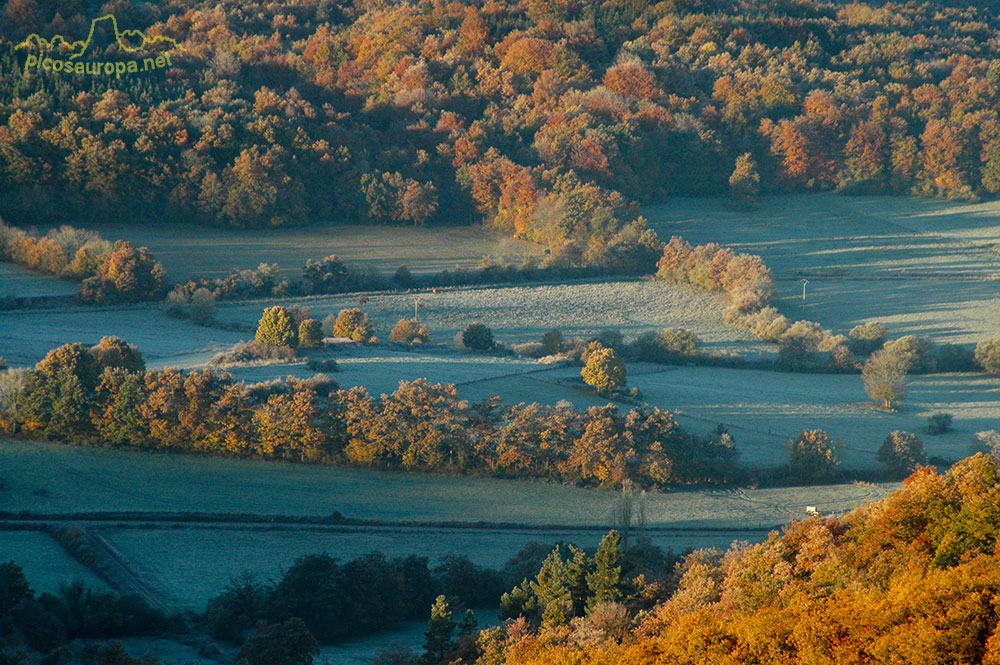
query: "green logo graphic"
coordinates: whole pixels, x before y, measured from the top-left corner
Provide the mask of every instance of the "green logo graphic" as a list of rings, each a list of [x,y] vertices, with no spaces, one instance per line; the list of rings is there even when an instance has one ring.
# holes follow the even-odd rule
[[[15,50],[36,49],[39,53],[29,53],[25,65],[25,74],[33,70],[41,70],[84,75],[113,75],[120,79],[122,74],[128,74],[151,71],[171,66],[169,50],[158,55],[137,60],[109,62],[85,61],[80,59],[87,53],[94,38],[95,31],[103,22],[113,33],[115,42],[126,54],[149,50],[153,45],[164,44],[183,53],[186,49],[173,38],[160,35],[147,36],[142,30],[120,30],[115,15],[109,14],[92,20],[86,40],[72,41],[59,33],[48,40],[34,32],[15,46]],[[44,54],[45,51],[70,52],[66,58],[54,58]]]

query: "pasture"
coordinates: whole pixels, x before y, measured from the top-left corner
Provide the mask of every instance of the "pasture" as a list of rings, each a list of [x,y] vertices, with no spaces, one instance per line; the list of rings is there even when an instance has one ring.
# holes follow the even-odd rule
[[[21,566],[32,589],[38,594],[57,591],[61,585],[79,580],[91,587],[105,590],[106,586],[94,573],[71,557],[46,533],[38,531],[5,531],[0,531],[0,563],[13,561]]]
[[[471,323],[479,322],[491,327],[497,340],[509,344],[540,340],[546,332],[558,327],[566,337],[587,336],[613,328],[628,337],[669,327],[689,329],[702,339],[706,350],[753,352],[764,348],[750,333],[726,325],[721,316],[726,304],[721,297],[684,286],[638,280],[606,282],[576,282],[564,284],[458,289],[445,289],[438,293],[419,293],[419,317],[429,328],[433,343],[451,344],[455,335]],[[295,303],[308,306],[317,320],[346,308],[360,307],[372,317],[379,338],[385,341],[398,319],[414,317],[414,298],[412,294],[370,294],[366,303],[360,303],[358,295],[324,296],[284,300],[281,304]],[[262,301],[217,304],[216,315],[221,321],[255,326],[266,303]]]
[[[970,454],[974,433],[998,427],[1000,419],[1000,379],[980,375],[958,374],[917,375],[910,377],[907,398],[894,413],[875,408],[865,393],[860,375],[806,374],[709,367],[681,367],[641,363],[628,365],[629,385],[641,389],[645,403],[674,412],[681,426],[700,435],[723,423],[735,438],[741,461],[749,467],[774,467],[788,462],[784,443],[806,429],[822,429],[844,443],[838,455],[846,468],[877,469],[876,452],[887,434],[895,430],[911,431],[922,439],[928,455],[956,461]],[[609,401],[587,392],[577,380],[580,368],[566,366],[516,377],[459,387],[459,395],[472,401],[496,392],[509,402],[523,401],[553,404],[565,398],[579,408],[605,404]],[[943,435],[929,435],[925,429],[928,416],[941,412],[949,412],[955,417],[953,430]]]
[[[811,319],[844,334],[854,325],[878,319],[888,326],[893,337],[911,334],[928,336],[940,343],[974,343],[985,337],[1000,336],[1000,281],[1000,256],[992,248],[1000,243],[1000,202],[973,204],[899,197],[859,197],[819,194],[763,197],[761,208],[750,212],[731,211],[721,199],[678,198],[664,204],[644,207],[643,213],[664,240],[679,234],[693,243],[715,242],[762,256],[775,275],[779,291],[775,305],[791,319]],[[802,279],[808,279],[806,301],[802,300]]]
[[[12,297],[19,298],[46,296],[59,296],[74,295],[76,291],[76,283],[68,280],[62,280],[30,271],[20,266],[6,262],[0,262],[0,298]]]
[[[178,225],[150,226],[137,223],[117,222],[91,227],[107,239],[124,239],[137,246],[146,246],[164,266],[170,282],[181,282],[196,276],[223,277],[231,271],[257,267],[261,263],[278,263],[284,277],[298,277],[307,259],[319,259],[334,254],[353,267],[373,269],[388,276],[403,264],[414,274],[429,274],[445,270],[478,268],[484,256],[489,255],[502,263],[519,265],[528,256],[541,256],[542,248],[532,243],[514,240],[475,226],[426,228],[402,226],[330,225],[275,229],[243,229]]]
[[[540,481],[449,476],[328,467],[286,463],[150,453],[129,450],[84,448],[47,443],[0,439],[0,464],[7,487],[0,495],[0,511],[45,513],[136,512],[205,512],[223,514],[326,516],[338,511],[348,518],[394,522],[506,523],[530,526],[607,527],[614,524],[619,495],[610,491],[575,487]],[[645,507],[649,527],[702,528],[771,527],[801,517],[807,504],[828,512],[848,511],[863,500],[881,498],[896,485],[845,484],[802,488],[717,489],[701,488],[649,493]]]
[[[166,590],[169,604],[202,612],[207,600],[221,591],[233,576],[249,571],[259,580],[277,579],[298,557],[323,551],[343,562],[379,550],[390,557],[420,556],[428,558],[432,567],[449,554],[465,555],[477,565],[499,569],[525,545],[532,542],[550,543],[563,542],[594,549],[607,530],[451,528],[431,527],[329,527],[303,528],[214,526],[151,529],[137,528],[108,528],[102,532],[145,578],[157,581],[156,587]],[[734,538],[757,541],[766,537],[767,531],[685,531],[649,532],[653,542],[662,548],[680,552],[688,548],[717,547],[726,549]]]

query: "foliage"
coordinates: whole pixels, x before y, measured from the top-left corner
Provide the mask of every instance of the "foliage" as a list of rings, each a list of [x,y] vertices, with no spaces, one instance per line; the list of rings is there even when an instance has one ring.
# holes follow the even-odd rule
[[[883,442],[877,454],[877,459],[883,466],[883,473],[887,478],[900,479],[909,475],[919,467],[928,463],[923,444],[917,436],[911,433],[896,430],[890,433]]]
[[[874,353],[862,369],[862,374],[865,390],[872,399],[880,403],[886,408],[891,408],[893,403],[905,398],[906,390],[907,368],[911,365],[905,358],[885,348]]]
[[[273,306],[265,309],[258,324],[255,337],[258,342],[270,346],[277,346],[294,347],[297,343],[297,337],[291,313],[283,306]]]
[[[242,646],[237,657],[238,665],[312,665],[314,655],[319,652],[319,644],[311,634],[302,619],[292,618],[279,624],[271,625],[261,624]]]
[[[370,343],[374,337],[374,325],[369,315],[363,312],[358,308],[340,310],[332,329],[332,336],[346,338],[362,343]]]
[[[755,161],[750,153],[745,153],[736,159],[735,167],[729,179],[729,191],[730,201],[734,208],[742,210],[754,209],[759,204],[760,178]]]
[[[975,347],[974,356],[975,361],[986,371],[991,374],[1000,374],[1000,339],[981,340]]]
[[[322,331],[320,323],[310,317],[301,321],[298,331],[297,339],[299,348],[314,348],[322,345]]]
[[[951,429],[953,422],[953,415],[946,413],[936,413],[928,417],[927,430],[929,434],[936,435],[947,433]]]
[[[465,348],[479,350],[488,350],[493,348],[495,344],[491,329],[480,323],[472,323],[462,332],[462,343]]]
[[[806,484],[816,484],[835,481],[840,464],[836,451],[839,444],[835,444],[823,430],[805,430],[795,439],[787,441],[787,445],[789,460],[789,476],[793,481]]]
[[[626,371],[624,363],[613,349],[601,346],[590,353],[581,372],[584,382],[600,392],[613,392],[623,389],[626,383]]]
[[[664,247],[660,258],[656,265],[656,277],[661,280],[690,285],[710,291],[722,291],[727,293],[736,311],[742,314],[756,312],[769,303],[774,293],[774,279],[760,256],[744,254],[736,255],[731,250],[713,243],[693,247],[679,236],[674,236]]]
[[[849,334],[850,342],[850,346],[853,353],[860,356],[869,356],[884,345],[888,335],[888,331],[882,323],[876,321],[856,326],[850,330]]]
[[[226,373],[208,369],[183,373],[175,369],[141,369],[141,358],[100,366],[89,348],[74,343],[51,351],[34,369],[0,374],[0,423],[7,432],[107,445],[293,460],[298,461],[454,473],[545,478],[581,484],[618,486],[627,478],[642,487],[663,487],[677,484],[730,482],[738,469],[733,439],[722,429],[703,439],[686,434],[667,411],[642,407],[621,414],[614,405],[577,410],[563,406],[505,405],[495,398],[472,404],[458,398],[455,387],[423,381],[403,382],[390,394],[374,397],[362,388],[339,390],[327,376],[245,385]],[[254,341],[236,346],[213,363],[285,358],[295,350]],[[120,341],[104,343],[126,351],[132,348]]]
[[[1000,600],[1000,574],[995,555],[1000,529],[1000,470],[994,457],[978,455],[956,463],[944,476],[928,466],[919,469],[886,499],[864,505],[841,517],[817,517],[790,523],[758,544],[732,546],[727,552],[704,550],[689,553],[678,566],[669,590],[645,612],[629,606],[603,614],[606,628],[573,619],[573,630],[554,630],[530,621],[513,621],[480,635],[480,643],[492,664],[586,662],[615,663],[765,663],[858,662],[990,662],[997,646],[998,622],[994,609]]]
[[[414,319],[400,319],[399,321],[390,333],[389,340],[393,342],[408,343],[430,343],[430,338],[429,331],[426,325],[420,323]]]

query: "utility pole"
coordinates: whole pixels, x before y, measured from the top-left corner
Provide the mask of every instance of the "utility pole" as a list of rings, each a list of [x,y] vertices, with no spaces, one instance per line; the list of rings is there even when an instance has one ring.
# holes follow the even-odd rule
[[[808,280],[804,278],[801,280],[802,284],[802,299],[804,303],[806,300],[806,286],[808,282]]]

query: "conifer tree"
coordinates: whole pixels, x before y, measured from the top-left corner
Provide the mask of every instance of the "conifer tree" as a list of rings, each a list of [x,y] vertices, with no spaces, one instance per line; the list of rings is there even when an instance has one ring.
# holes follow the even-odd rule
[[[542,621],[547,624],[555,626],[564,624],[568,621],[571,610],[571,596],[566,568],[562,558],[559,545],[544,561],[535,580],[529,587],[537,598],[538,607],[542,612]]]
[[[567,564],[567,577],[571,597],[573,616],[583,616],[590,592],[587,579],[592,571],[592,567],[584,551],[571,544],[569,547],[572,557]]]
[[[738,209],[751,209],[757,206],[759,202],[759,193],[760,179],[754,159],[750,153],[746,153],[737,158],[734,170],[729,180],[731,204]]]
[[[453,614],[444,595],[439,595],[432,606],[430,619],[425,634],[425,653],[422,661],[427,665],[432,665],[441,662],[453,646],[452,639],[456,624],[453,618]]]
[[[621,574],[620,556],[619,549],[620,538],[617,532],[612,529],[602,540],[594,559],[594,571],[586,577],[590,593],[587,604],[588,613],[599,603],[619,600],[622,596],[619,586]]]

